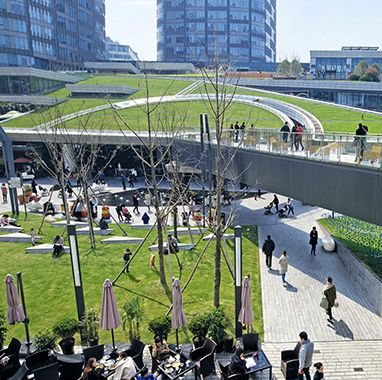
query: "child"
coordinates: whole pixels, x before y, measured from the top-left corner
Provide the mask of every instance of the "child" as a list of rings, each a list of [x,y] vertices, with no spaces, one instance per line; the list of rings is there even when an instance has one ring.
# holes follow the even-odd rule
[[[155,269],[155,256],[152,252],[150,259],[150,263],[149,261],[150,268],[151,270]]]
[[[324,378],[324,367],[322,363],[320,362],[316,363],[314,365],[315,369],[316,367],[316,372],[315,372],[313,380],[323,380]]]
[[[31,238],[32,246],[35,246],[36,235],[34,229],[35,228],[31,228],[30,233]]]
[[[8,189],[5,183],[2,183],[1,190],[3,199],[3,203],[7,203],[7,199]]]

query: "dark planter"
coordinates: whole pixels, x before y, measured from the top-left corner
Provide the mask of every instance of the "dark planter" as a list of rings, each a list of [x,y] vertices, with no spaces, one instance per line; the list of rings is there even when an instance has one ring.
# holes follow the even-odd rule
[[[224,341],[223,346],[224,344],[224,352],[230,353],[234,352],[233,351],[234,338],[225,338]]]
[[[195,348],[197,348],[202,347],[204,343],[204,339],[198,336],[194,336],[193,339],[193,344]]]
[[[217,344],[216,349],[216,353],[222,353],[224,349],[224,342],[220,342],[218,343]]]
[[[64,355],[70,355],[74,354],[74,348],[75,340],[74,338],[70,338],[70,339],[61,340],[59,343],[59,345],[61,348]]]
[[[89,338],[88,343],[89,347],[97,346],[99,343],[99,338],[97,337],[98,338],[90,339]]]

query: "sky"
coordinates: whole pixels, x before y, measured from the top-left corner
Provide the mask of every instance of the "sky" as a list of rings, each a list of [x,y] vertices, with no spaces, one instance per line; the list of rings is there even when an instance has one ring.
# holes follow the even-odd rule
[[[381,46],[380,17],[382,13],[382,0],[318,0],[277,0],[277,60],[297,57],[303,62],[309,62],[309,50],[337,50],[344,46]],[[113,39],[131,46],[143,60],[156,60],[156,0],[106,0],[106,34]]]

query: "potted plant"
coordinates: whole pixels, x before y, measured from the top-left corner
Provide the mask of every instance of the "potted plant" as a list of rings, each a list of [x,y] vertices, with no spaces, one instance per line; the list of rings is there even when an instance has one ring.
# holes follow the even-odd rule
[[[88,342],[89,347],[93,346],[98,345],[99,339],[98,331],[100,322],[99,313],[97,309],[95,308],[91,308],[86,310],[84,316],[80,322],[80,326],[83,330],[84,331],[84,335],[86,335]]]
[[[53,350],[56,346],[56,335],[51,330],[47,329],[42,331],[38,331],[34,339],[34,344],[37,349],[37,350],[41,350],[48,349]]]
[[[123,304],[122,308],[123,308],[122,320],[123,324],[123,329],[124,331],[128,330],[128,337],[131,342],[135,338],[140,339],[140,322],[142,321],[143,311],[142,300],[138,297],[133,297],[131,300]]]
[[[77,320],[69,318],[65,318],[54,325],[53,329],[53,333],[57,336],[61,338],[59,344],[64,354],[68,355],[69,354],[74,354],[74,346],[75,342],[74,335],[78,332],[79,328],[79,324]]]
[[[7,328],[7,323],[6,319],[5,314],[1,309],[0,312],[0,351],[3,347],[4,341],[5,341],[8,329]]]
[[[160,316],[155,318],[150,321],[149,322],[148,327],[149,331],[153,333],[155,338],[155,336],[157,336],[161,337],[163,339],[167,340],[168,333],[170,332],[171,328],[171,318],[166,315],[162,315]]]
[[[196,348],[200,347],[203,345],[205,338],[207,335],[209,327],[209,315],[207,314],[203,314],[195,317],[191,320],[188,326],[189,330],[193,333],[193,343],[195,347]]]
[[[217,345],[217,352],[223,352],[223,345],[225,333],[225,329],[228,325],[228,319],[222,307],[218,307],[211,310],[209,314],[209,326],[208,335],[214,340]]]
[[[224,351],[228,353],[232,353],[234,349],[234,344],[235,340],[232,334],[226,332],[224,338],[223,345]]]

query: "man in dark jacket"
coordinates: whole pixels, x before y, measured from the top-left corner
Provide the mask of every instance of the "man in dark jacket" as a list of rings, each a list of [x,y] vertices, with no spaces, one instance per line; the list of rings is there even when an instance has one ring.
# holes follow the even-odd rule
[[[282,139],[284,142],[288,142],[289,132],[290,134],[290,128],[287,121],[286,123],[285,121],[285,123],[282,127],[280,131],[281,133],[282,131]]]
[[[266,240],[265,240],[262,248],[263,252],[266,256],[266,265],[268,269],[271,269],[272,263],[272,258],[273,252],[275,248],[275,244],[270,235],[268,235]]]
[[[276,213],[280,212],[279,211],[279,200],[276,194],[274,194],[273,204],[276,209]]]
[[[248,375],[246,372],[246,362],[244,356],[244,351],[240,346],[233,355],[232,355],[228,370],[230,376],[231,375],[235,374],[236,375],[240,374],[240,377],[238,376],[234,378],[244,380],[248,379]]]

